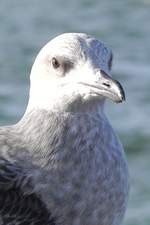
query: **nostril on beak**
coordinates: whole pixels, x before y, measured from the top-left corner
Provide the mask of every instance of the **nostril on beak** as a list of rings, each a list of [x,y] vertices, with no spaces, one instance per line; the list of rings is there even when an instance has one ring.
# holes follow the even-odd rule
[[[103,85],[109,88],[110,88],[110,84],[108,83],[102,83]]]

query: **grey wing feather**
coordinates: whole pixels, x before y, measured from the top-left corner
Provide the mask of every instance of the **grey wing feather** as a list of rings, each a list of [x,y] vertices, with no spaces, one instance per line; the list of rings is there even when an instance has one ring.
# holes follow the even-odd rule
[[[26,185],[30,189],[31,184],[30,179],[27,179],[26,175],[22,170],[22,168],[15,163],[11,163],[7,160],[3,158],[0,158],[0,225],[55,225],[54,218],[52,218],[50,211],[49,213],[46,207],[39,197],[34,193],[25,193],[21,187],[21,184],[25,182],[24,186]]]

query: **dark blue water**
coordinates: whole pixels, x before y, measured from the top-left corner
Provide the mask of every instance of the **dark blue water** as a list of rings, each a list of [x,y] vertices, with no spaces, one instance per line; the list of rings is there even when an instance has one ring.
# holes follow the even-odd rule
[[[53,1],[47,0],[43,1],[39,0],[12,0],[2,0],[0,3],[0,121],[2,125],[17,122],[23,114],[28,100],[29,80],[29,76],[31,67],[36,55],[42,46],[53,37],[61,33],[68,32],[86,32],[93,35],[107,43],[113,49],[114,55],[113,76],[121,81],[126,91],[126,103],[117,105],[110,102],[107,103],[107,113],[123,142],[128,156],[131,178],[131,191],[129,205],[124,223],[127,225],[150,225],[150,138],[150,62],[150,0],[116,0],[112,1],[86,0],[76,0],[78,1],[68,0],[64,1],[58,0]]]

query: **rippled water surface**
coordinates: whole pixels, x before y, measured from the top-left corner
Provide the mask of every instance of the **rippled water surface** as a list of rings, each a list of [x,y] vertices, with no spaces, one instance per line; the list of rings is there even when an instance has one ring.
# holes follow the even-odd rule
[[[1,124],[15,123],[22,116],[26,106],[28,98],[29,82],[29,77],[31,66],[39,50],[48,40],[57,35],[64,32],[86,32],[93,35],[107,43],[113,49],[114,55],[114,63],[112,72],[115,78],[120,80],[124,87],[126,92],[126,103],[117,105],[107,102],[107,113],[115,128],[119,134],[124,144],[128,156],[131,178],[131,190],[129,204],[124,223],[124,225],[150,225],[150,62],[150,0],[116,0],[112,1],[86,0],[69,0],[63,1],[59,0],[51,1],[47,0],[43,1],[39,0],[12,0],[2,0],[0,3],[0,120]]]

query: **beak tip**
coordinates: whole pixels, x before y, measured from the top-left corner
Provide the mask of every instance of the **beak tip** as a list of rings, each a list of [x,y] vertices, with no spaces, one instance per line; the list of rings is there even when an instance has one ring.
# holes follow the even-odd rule
[[[123,89],[121,89],[121,90],[114,100],[114,102],[119,103],[124,103],[122,102],[126,101],[126,99],[125,94]]]
[[[118,86],[119,90],[120,94],[119,92],[120,97],[119,98],[118,103],[122,103],[122,102],[126,101],[125,93],[123,88],[121,84],[117,81],[115,81]]]
[[[121,95],[121,97],[115,102],[117,103],[121,103],[126,101],[126,99],[125,95]]]
[[[126,99],[125,93],[122,87],[122,93],[121,94],[122,98],[122,102],[127,100]]]

